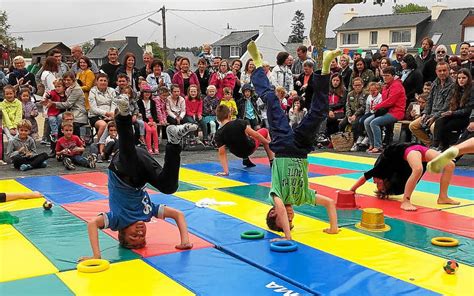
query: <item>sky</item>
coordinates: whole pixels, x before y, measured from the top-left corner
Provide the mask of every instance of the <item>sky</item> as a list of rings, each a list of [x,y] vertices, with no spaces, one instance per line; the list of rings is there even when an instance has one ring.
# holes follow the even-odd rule
[[[271,4],[272,0],[241,0],[237,1],[183,0],[165,1],[149,0],[92,0],[45,0],[41,1],[15,0],[0,0],[0,10],[5,10],[8,15],[8,23],[12,26],[9,30],[13,36],[21,36],[25,39],[21,44],[28,49],[37,46],[44,42],[60,41],[69,46],[79,44],[107,34],[106,40],[124,39],[124,36],[138,36],[139,44],[155,41],[162,44],[162,27],[148,21],[145,13],[156,11],[164,5],[168,10],[166,14],[167,36],[167,46],[171,48],[199,46],[205,43],[212,43],[225,36],[227,24],[234,30],[255,30],[261,25],[272,25],[272,7],[231,11],[211,11],[197,12],[175,11],[171,9],[220,9]],[[282,42],[286,42],[291,32],[291,21],[296,10],[302,10],[305,15],[305,35],[309,34],[312,11],[312,0],[295,0],[292,2],[274,6],[273,19],[275,36]],[[333,30],[342,24],[343,14],[352,7],[360,15],[390,14],[394,4],[393,0],[387,0],[383,6],[373,5],[371,0],[364,4],[342,4],[333,8],[328,21],[327,37],[335,36]],[[45,30],[92,24],[126,18],[117,22],[74,29],[33,33],[29,31]],[[473,7],[472,0],[442,0],[450,8]],[[434,0],[408,1],[397,0],[396,4],[405,4],[413,2],[430,7],[438,1]],[[161,12],[149,17],[161,23]],[[275,4],[285,0],[274,0]],[[126,29],[111,33],[123,27]],[[12,33],[26,31],[31,33]],[[145,19],[132,25],[141,18]]]

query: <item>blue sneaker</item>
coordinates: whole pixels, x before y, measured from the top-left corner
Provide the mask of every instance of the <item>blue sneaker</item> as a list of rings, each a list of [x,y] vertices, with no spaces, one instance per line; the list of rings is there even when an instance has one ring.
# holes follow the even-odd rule
[[[22,171],[26,171],[32,169],[32,166],[29,164],[23,164],[20,166],[20,170]]]
[[[46,160],[42,162],[40,166],[42,168],[46,168],[47,166],[47,161]]]

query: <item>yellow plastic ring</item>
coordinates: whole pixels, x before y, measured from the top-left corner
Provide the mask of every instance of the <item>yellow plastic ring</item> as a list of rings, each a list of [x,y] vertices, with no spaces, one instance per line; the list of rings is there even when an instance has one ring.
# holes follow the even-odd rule
[[[457,239],[449,237],[434,237],[431,241],[432,244],[437,246],[446,247],[454,247],[459,245],[459,241]]]
[[[109,261],[102,259],[88,259],[90,260],[85,260],[81,262],[77,265],[77,269],[79,272],[88,273],[94,273],[101,272],[107,270],[110,266],[110,265]]]

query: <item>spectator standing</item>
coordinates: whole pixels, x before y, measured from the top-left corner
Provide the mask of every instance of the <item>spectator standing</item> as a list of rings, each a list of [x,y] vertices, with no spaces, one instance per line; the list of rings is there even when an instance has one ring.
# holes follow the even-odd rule
[[[129,52],[125,54],[122,65],[121,65],[117,68],[116,75],[117,76],[122,73],[127,75],[128,77],[129,84],[134,92],[137,93],[139,90],[139,72],[137,68],[135,67],[136,59],[135,55],[133,53]]]
[[[422,39],[421,47],[423,51],[415,57],[418,66],[417,68],[422,72],[423,76],[423,83],[428,81],[433,82],[436,78],[436,70],[435,72],[436,66],[435,55],[432,50],[434,44],[431,38],[426,37]]]
[[[230,72],[229,66],[226,60],[222,60],[219,65],[219,70],[216,72],[212,74],[209,85],[210,84],[215,86],[217,90],[217,96],[221,101],[224,96],[224,94],[223,90],[227,87],[233,90],[237,78],[231,70]]]
[[[423,93],[423,77],[421,73],[417,68],[417,65],[415,59],[412,55],[408,54],[403,57],[401,64],[402,66],[402,70],[400,78],[403,84],[405,90],[406,96],[406,106],[415,101],[415,95]]]
[[[291,70],[287,67],[289,56],[289,52],[279,52],[277,56],[277,65],[273,68],[270,81],[273,86],[276,87],[280,86],[284,88],[288,92],[292,91],[294,88],[293,76]]]
[[[174,74],[173,78],[172,79],[172,83],[178,85],[178,86],[180,90],[180,96],[185,97],[189,87],[191,84],[199,85],[199,81],[198,78],[194,72],[190,71],[190,61],[187,57],[183,57],[180,61],[180,71]]]
[[[71,68],[71,69],[76,75],[80,70],[79,60],[84,54],[82,48],[79,46],[75,46],[71,48],[71,53],[75,61],[72,65]],[[91,65],[90,67],[91,71],[95,74],[99,73],[99,69],[97,65],[94,61],[91,61]]]
[[[108,49],[108,55],[107,53],[108,62],[100,66],[100,71],[108,75],[109,83],[108,87],[116,88],[117,86],[116,82],[117,78],[116,74],[117,70],[121,65],[119,61],[118,60],[118,49],[113,47],[112,47]]]
[[[199,82],[199,88],[203,97],[206,96],[206,91],[209,84],[209,79],[210,81],[211,74],[208,68],[209,68],[208,60],[206,58],[202,57],[201,57],[198,62],[198,68],[195,72]]]

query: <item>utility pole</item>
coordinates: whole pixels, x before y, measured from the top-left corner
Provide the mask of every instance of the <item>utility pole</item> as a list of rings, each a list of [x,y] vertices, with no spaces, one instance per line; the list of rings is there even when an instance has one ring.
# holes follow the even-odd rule
[[[165,65],[166,65],[167,59],[167,54],[168,52],[166,38],[166,18],[165,14],[166,10],[164,4],[163,7],[160,9],[162,14],[162,18],[163,40],[164,60]]]

